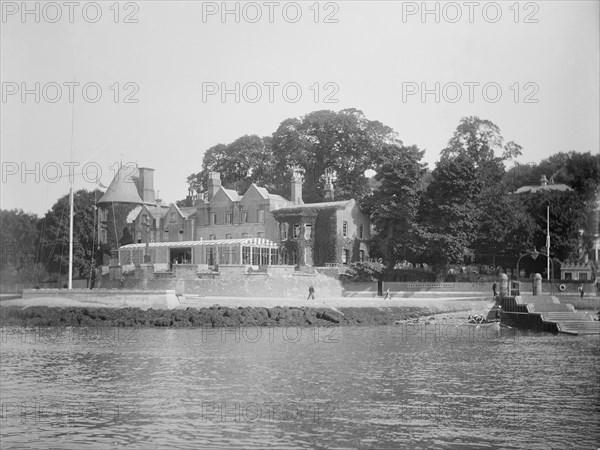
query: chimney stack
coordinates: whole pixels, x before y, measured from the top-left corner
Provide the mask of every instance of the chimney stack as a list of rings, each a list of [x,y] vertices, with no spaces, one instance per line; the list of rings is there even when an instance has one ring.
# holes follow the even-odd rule
[[[324,190],[324,199],[327,201],[334,201],[334,190],[331,171],[326,171],[326,178]]]
[[[162,201],[160,198],[156,198],[156,214],[155,218],[156,222],[156,230],[155,241],[160,243],[161,239],[159,238],[161,234],[160,230],[162,225],[161,222],[161,215]]]
[[[208,185],[208,201],[210,202],[214,196],[221,186],[221,184],[220,173],[216,172],[210,172],[209,174]]]
[[[143,201],[147,204],[155,204],[155,193],[154,189],[153,182],[154,169],[150,168],[143,168],[139,167],[139,173],[140,193]]]
[[[302,185],[303,181],[301,172],[297,169],[294,169],[292,173],[291,182],[291,201],[296,204],[303,204],[302,195]]]
[[[541,185],[542,187],[547,186],[548,182],[546,176],[544,175],[543,174],[540,180]]]

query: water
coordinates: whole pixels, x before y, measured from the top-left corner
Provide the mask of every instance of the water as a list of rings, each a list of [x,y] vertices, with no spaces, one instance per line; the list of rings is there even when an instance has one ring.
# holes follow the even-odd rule
[[[14,330],[3,330],[1,354],[1,448],[119,449],[124,448],[435,448],[598,448],[600,444],[600,417],[599,390],[600,356],[598,337],[581,337],[509,331],[470,334],[430,328],[390,326],[340,329],[251,328],[224,330],[178,329],[69,329],[13,334]]]

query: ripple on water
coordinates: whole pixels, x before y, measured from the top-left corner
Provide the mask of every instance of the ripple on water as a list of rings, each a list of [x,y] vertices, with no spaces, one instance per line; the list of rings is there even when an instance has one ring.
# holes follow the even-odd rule
[[[254,448],[276,447],[297,448],[461,448],[597,448],[600,437],[598,382],[600,359],[597,338],[525,333],[459,341],[418,336],[406,340],[394,326],[337,329],[334,343],[315,339],[315,331],[305,329],[296,343],[264,328],[262,339],[254,343],[216,335],[204,336],[197,330],[139,330],[135,343],[64,342],[50,341],[32,343],[6,339],[1,348],[2,405],[5,419],[1,428],[3,445],[36,448]],[[25,416],[16,408],[25,403]]]

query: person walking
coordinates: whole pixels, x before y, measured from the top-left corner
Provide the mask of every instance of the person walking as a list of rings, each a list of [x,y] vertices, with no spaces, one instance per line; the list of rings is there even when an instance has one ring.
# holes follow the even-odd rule
[[[309,299],[315,300],[314,291],[315,293],[314,288],[311,283],[308,289],[309,294],[308,295],[307,300],[311,300]]]

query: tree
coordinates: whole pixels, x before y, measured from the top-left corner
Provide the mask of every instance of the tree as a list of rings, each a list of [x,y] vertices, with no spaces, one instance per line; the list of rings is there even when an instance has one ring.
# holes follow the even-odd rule
[[[378,160],[378,165],[374,179],[378,183],[372,195],[365,200],[364,206],[371,216],[371,221],[377,234],[374,238],[373,254],[383,254],[389,270],[393,268],[396,261],[410,259],[418,253],[416,235],[416,216],[420,200],[424,189],[423,178],[427,171],[426,164],[421,162],[425,152],[415,146],[407,147],[399,147],[395,145],[386,145],[383,150]]]
[[[471,246],[475,237],[477,211],[476,206],[477,202],[478,186],[472,181],[476,178],[477,170],[471,159],[463,155],[459,155],[454,158],[442,158],[437,164],[432,174],[433,178],[426,191],[420,206],[418,218],[420,224],[419,237],[424,246],[423,260],[431,264],[438,279],[444,278],[450,264],[458,264],[474,256]]]
[[[39,259],[39,233],[37,227],[39,219],[37,215],[26,213],[19,209],[0,210],[0,235],[1,249],[0,270],[3,280],[11,279],[18,282],[38,281],[41,273],[36,263]]]
[[[284,119],[272,136],[260,138],[254,135],[241,137],[229,145],[219,144],[205,151],[201,172],[188,176],[188,183],[194,192],[206,191],[209,171],[220,172],[223,186],[243,192],[253,183],[266,187],[270,192],[290,197],[290,174],[293,169],[302,169],[305,177],[303,196],[306,203],[323,201],[323,190],[327,171],[335,176],[335,195],[337,199],[362,199],[372,193],[365,171],[374,168],[376,159],[385,144],[402,145],[394,131],[380,122],[368,120],[360,110],[349,109],[338,112],[328,111],[316,111],[299,118]]]
[[[518,195],[535,225],[532,238],[533,245],[542,250],[546,244],[547,207],[550,207],[551,256],[563,261],[572,260],[577,261],[590,245],[589,237],[579,231],[586,229],[587,217],[585,204],[579,195],[573,191],[539,191],[535,193]]]
[[[78,277],[87,277],[96,256],[98,240],[96,231],[95,212],[95,202],[103,193],[98,190],[92,192],[84,190],[80,190],[74,193],[74,207],[73,258],[74,275]],[[43,253],[43,260],[50,271],[62,273],[67,272],[69,253],[69,196],[65,195],[56,202],[39,223]]]
[[[504,185],[496,185],[479,194],[477,208],[479,212],[473,245],[475,260],[480,263],[489,264],[496,266],[512,267],[520,254],[534,248],[534,236],[536,225],[519,196],[506,192]]]
[[[402,145],[395,132],[390,128],[377,121],[368,120],[361,111],[354,109],[347,109],[337,112],[325,110],[313,112],[299,119],[286,119],[273,134],[273,150],[276,160],[276,173],[287,174],[295,167],[301,167],[305,174],[304,198],[306,202],[318,202],[323,200],[323,191],[327,170],[332,171],[336,178],[336,199],[347,199],[354,198],[359,201],[372,193],[365,172],[369,169],[375,169],[375,160],[386,144]]]
[[[482,208],[489,200],[486,196],[503,178],[505,171],[504,163],[520,154],[522,148],[512,141],[505,144],[499,128],[491,122],[474,117],[462,118],[446,148],[442,150],[440,160],[432,174],[432,180],[427,189],[419,213],[419,220],[422,226],[421,237],[424,248],[424,259],[433,265],[437,278],[444,278],[449,265],[472,261],[475,256],[475,244],[478,238],[478,233],[486,229],[479,224],[480,217],[485,217],[486,213]]]
[[[226,187],[243,193],[253,182],[272,190],[276,190],[277,186],[273,181],[275,159],[271,147],[271,137],[261,138],[255,135],[246,135],[227,145],[219,144],[212,147],[205,152],[201,171],[188,177],[188,183],[195,192],[206,191],[209,172],[220,172],[222,184]]]

